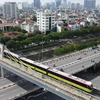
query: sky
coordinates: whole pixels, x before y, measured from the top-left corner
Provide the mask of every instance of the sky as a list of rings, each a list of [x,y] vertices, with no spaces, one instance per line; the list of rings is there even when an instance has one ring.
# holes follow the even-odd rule
[[[5,2],[27,2],[32,3],[34,1],[32,0],[16,0],[18,1],[12,0],[0,0],[0,4],[3,4]],[[79,3],[83,4],[84,0],[66,0],[71,2],[74,3]],[[45,4],[47,2],[51,2],[56,0],[40,0],[42,4]],[[96,3],[97,5],[100,4],[100,0],[96,0]]]

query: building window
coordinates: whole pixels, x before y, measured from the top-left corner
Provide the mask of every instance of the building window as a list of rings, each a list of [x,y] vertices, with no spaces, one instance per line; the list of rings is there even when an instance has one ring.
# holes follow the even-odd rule
[[[49,29],[51,29],[51,17],[49,17]]]

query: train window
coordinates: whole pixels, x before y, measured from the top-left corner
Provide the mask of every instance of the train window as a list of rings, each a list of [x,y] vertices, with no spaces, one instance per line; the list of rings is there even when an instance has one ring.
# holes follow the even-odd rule
[[[23,60],[21,60],[21,61],[30,65],[34,67],[36,67],[43,70],[47,70],[46,69],[33,64]]]
[[[56,67],[55,63],[53,66],[54,67]]]
[[[64,79],[72,82],[85,87],[88,86],[82,83],[77,81],[77,80],[69,78],[70,76],[69,74],[69,77],[65,76],[61,76],[60,74],[52,72],[49,72],[63,78]],[[88,88],[90,88],[89,86]]]
[[[92,90],[93,88],[93,83],[91,86]]]

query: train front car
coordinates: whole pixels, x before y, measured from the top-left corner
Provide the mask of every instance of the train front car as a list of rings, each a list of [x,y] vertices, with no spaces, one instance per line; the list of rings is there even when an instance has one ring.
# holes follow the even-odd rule
[[[7,50],[4,50],[4,57],[8,59],[16,62],[19,63],[19,62],[20,58],[19,60],[20,56]]]
[[[43,74],[47,74],[47,70],[49,67],[39,63],[27,58],[23,57],[20,56],[10,51],[6,50],[4,50],[4,57],[8,59],[18,63],[25,66],[25,67],[30,68],[33,70],[37,71]]]
[[[85,92],[91,93],[93,89],[92,83],[90,81],[86,81],[82,79],[71,75],[57,70],[55,69],[52,70],[50,69],[49,68],[48,75],[49,76],[53,78],[63,82],[70,85],[82,90],[87,91]]]

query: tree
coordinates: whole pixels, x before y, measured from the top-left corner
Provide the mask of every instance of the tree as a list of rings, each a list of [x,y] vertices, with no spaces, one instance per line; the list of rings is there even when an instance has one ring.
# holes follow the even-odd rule
[[[83,49],[87,47],[86,45],[81,43],[82,44],[78,44],[74,45],[75,49],[75,50],[79,50]]]
[[[57,32],[57,27],[53,27],[51,31],[52,32]]]
[[[61,52],[61,48],[58,48],[54,50],[54,54],[57,55],[63,54]]]
[[[37,17],[35,16],[34,15],[32,20],[34,21],[37,21]]]
[[[2,42],[5,46],[7,42],[11,40],[9,39],[11,38],[5,36],[1,37],[1,44]]]
[[[31,34],[37,35],[38,34],[42,34],[42,32],[38,30],[36,30]]]
[[[52,32],[51,34],[52,36],[52,40],[59,40],[59,37],[57,33],[56,32]]]
[[[98,44],[97,43],[96,41],[90,41],[92,42],[87,42],[86,45],[88,47],[90,47]]]
[[[23,34],[20,34],[16,36],[16,39],[19,41],[21,41],[27,38],[28,37]]]
[[[6,45],[7,47],[12,49],[13,48],[16,46],[16,42],[12,39],[6,43]]]

